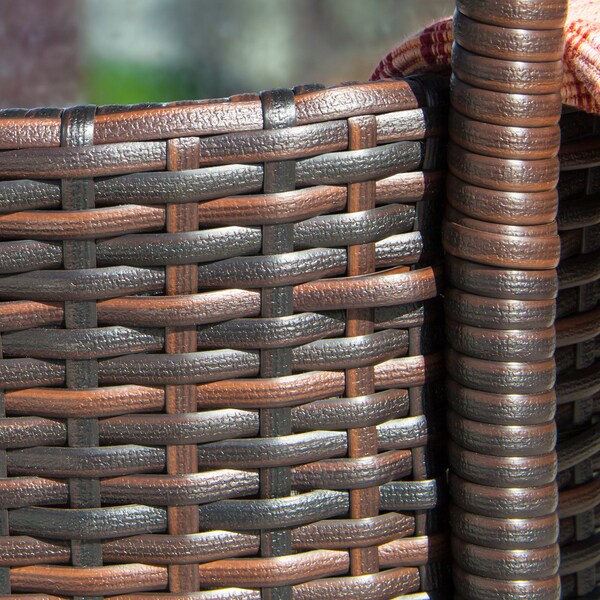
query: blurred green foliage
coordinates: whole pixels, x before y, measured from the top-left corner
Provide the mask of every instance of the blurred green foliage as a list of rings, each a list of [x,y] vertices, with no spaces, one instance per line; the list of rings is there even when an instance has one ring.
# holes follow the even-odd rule
[[[84,86],[87,94],[95,104],[126,104],[144,102],[159,102],[165,100],[181,100],[188,99],[194,96],[197,87],[184,74],[167,66],[159,65],[148,65],[112,60],[95,60],[84,74]]]
[[[454,0],[0,0],[0,49],[3,58],[0,69],[0,106],[60,106],[85,102],[98,104],[131,103],[217,97],[307,83],[333,84],[346,81],[366,80],[379,60],[400,41],[434,20],[452,12]]]
[[[232,94],[313,82],[328,84],[354,80],[366,80],[380,58],[404,38],[436,19],[451,13],[455,0],[274,0],[82,0],[80,44],[85,58],[82,67],[85,100],[96,104],[113,103],[128,103],[228,96]]]

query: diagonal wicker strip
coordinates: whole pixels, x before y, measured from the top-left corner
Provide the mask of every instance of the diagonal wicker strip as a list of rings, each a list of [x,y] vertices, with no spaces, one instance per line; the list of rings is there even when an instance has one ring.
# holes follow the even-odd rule
[[[438,230],[443,185],[438,137],[444,135],[445,85],[432,78],[324,88],[314,86],[211,101],[142,106],[0,111],[0,289],[0,594],[13,597],[88,598],[309,599],[425,597],[447,585],[448,538],[442,516],[444,456],[440,319]]]

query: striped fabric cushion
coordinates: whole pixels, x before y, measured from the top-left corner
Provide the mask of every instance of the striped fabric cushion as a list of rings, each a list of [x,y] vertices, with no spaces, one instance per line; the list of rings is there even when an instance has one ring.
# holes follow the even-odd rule
[[[584,111],[600,114],[600,3],[596,0],[571,0],[565,34],[565,49],[564,58],[565,74],[562,90],[563,103]],[[403,42],[395,48],[378,64],[371,77],[372,80],[402,77],[419,72],[449,70],[453,39],[452,18],[448,17],[433,24]]]

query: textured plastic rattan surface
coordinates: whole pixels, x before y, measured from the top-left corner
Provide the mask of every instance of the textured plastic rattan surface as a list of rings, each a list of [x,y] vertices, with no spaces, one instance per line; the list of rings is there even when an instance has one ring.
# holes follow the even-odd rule
[[[448,416],[453,574],[457,599],[474,600],[558,600],[560,593],[557,505],[558,501],[555,408],[555,300],[559,286],[557,274],[561,245],[556,224],[560,106],[562,29],[567,9],[567,1],[533,2],[522,0],[458,0],[454,19],[456,36],[452,57],[452,66],[448,201],[443,233],[448,283],[446,315],[449,412]]]
[[[0,119],[0,595],[15,597],[259,599],[389,599],[408,594],[427,599],[427,591],[446,587],[443,565],[447,563],[448,540],[441,515],[445,442],[437,423],[444,418],[439,382],[443,376],[439,298],[439,219],[443,190],[443,157],[438,138],[445,130],[444,86],[436,79],[276,91],[215,101],[142,106],[1,111]]]
[[[562,246],[561,262],[558,269],[559,287],[556,328],[557,338],[557,379],[558,471],[561,560],[562,591],[565,598],[587,597],[596,598],[600,596],[600,587],[596,581],[600,576],[600,536],[598,532],[598,512],[600,508],[600,431],[598,421],[600,410],[598,399],[600,369],[597,359],[600,328],[598,301],[600,297],[598,256],[600,251],[600,212],[598,200],[600,193],[600,118],[585,113],[569,111],[561,119],[562,139],[558,223]]]

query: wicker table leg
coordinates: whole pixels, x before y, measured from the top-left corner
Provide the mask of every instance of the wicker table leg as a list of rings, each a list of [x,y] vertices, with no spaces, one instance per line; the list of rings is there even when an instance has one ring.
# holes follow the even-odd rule
[[[455,21],[455,44],[452,61],[454,80],[451,94],[449,203],[443,235],[450,285],[447,301],[448,360],[450,409],[449,417],[454,575],[457,597],[474,600],[531,598],[549,600],[559,598],[558,536],[554,407],[555,349],[554,312],[560,246],[555,223],[558,164],[562,38],[561,32],[567,1],[538,3],[459,0]]]

